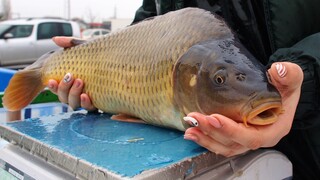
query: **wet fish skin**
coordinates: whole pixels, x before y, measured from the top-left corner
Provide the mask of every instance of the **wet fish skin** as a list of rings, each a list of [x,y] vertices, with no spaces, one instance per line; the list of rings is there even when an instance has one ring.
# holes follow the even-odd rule
[[[281,96],[275,87],[269,83],[266,74],[266,69],[241,43],[232,37],[220,39],[204,41],[190,48],[179,60],[175,68],[174,79],[174,86],[175,102],[180,105],[180,109],[187,113],[195,111],[208,115],[216,113],[225,115],[234,120],[241,122],[259,125],[269,124],[275,122],[278,115],[282,113]],[[264,116],[262,114],[270,116],[261,118],[257,117],[254,119],[250,116]],[[252,110],[260,112],[254,112],[257,114],[252,114]],[[193,61],[197,58],[200,61]]]
[[[279,101],[279,96],[276,91],[267,89],[268,83],[265,79],[264,70],[255,65],[256,61],[253,57],[249,57],[232,46],[237,42],[225,22],[206,11],[194,8],[188,8],[157,17],[152,20],[142,22],[105,36],[68,49],[63,49],[45,55],[32,65],[23,70],[16,73],[10,82],[3,98],[4,106],[10,110],[19,110],[29,104],[32,100],[48,83],[49,78],[59,81],[67,73],[73,74],[74,78],[81,78],[85,83],[84,92],[88,94],[96,107],[106,112],[125,114],[143,119],[146,123],[183,130],[189,127],[182,119],[188,112],[196,111],[208,114],[215,112],[221,113],[240,121],[244,117],[241,113],[248,102],[258,102],[247,93],[239,93],[239,91],[250,92],[263,92],[267,94],[260,98],[267,101],[271,97]],[[223,74],[230,76],[237,68],[241,74],[252,77],[250,83],[243,80],[242,84],[233,80],[224,86],[225,89],[233,89],[233,91],[223,91],[221,87],[216,87],[214,77],[216,69],[222,65],[228,67]],[[241,69],[240,67],[243,63],[247,63],[248,67]],[[224,47],[224,42],[230,45]],[[255,88],[259,84],[262,88]],[[228,52],[233,49],[233,54]]]

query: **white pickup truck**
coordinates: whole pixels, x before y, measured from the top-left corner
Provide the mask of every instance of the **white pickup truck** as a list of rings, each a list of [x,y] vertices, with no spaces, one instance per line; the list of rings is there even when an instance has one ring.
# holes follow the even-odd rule
[[[51,38],[55,36],[67,36],[80,37],[80,29],[79,25],[75,22],[61,19],[47,18],[29,18],[25,19],[8,20],[0,22],[0,67],[12,68],[17,69],[22,68],[36,61],[39,57],[48,52],[54,50],[58,48],[53,42]]]

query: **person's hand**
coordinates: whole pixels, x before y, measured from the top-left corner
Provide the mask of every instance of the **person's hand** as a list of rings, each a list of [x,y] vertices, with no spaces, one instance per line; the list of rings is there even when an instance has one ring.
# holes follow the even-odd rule
[[[59,83],[55,80],[51,79],[49,80],[48,87],[53,93],[57,95],[60,101],[69,105],[72,109],[76,109],[80,107],[81,107],[89,111],[93,111],[96,110],[91,101],[91,100],[87,94],[83,93],[82,94],[84,85],[83,81],[80,79],[74,79],[71,74],[67,73],[65,76]],[[67,48],[77,45],[72,42],[76,39],[72,37],[55,37],[52,39],[58,46],[62,47]]]
[[[64,79],[60,81],[60,83],[52,79],[49,80],[48,87],[53,93],[57,95],[60,101],[69,105],[74,110],[80,107],[81,107],[89,111],[93,111],[96,110],[91,101],[91,100],[87,94],[83,93],[82,94],[84,84],[82,80],[80,79],[74,79],[71,74],[69,74],[69,73],[65,75]]]
[[[56,36],[52,38],[52,39],[56,45],[57,45],[64,48],[69,48],[86,42],[86,40],[79,39],[79,38],[63,36]]]
[[[208,150],[227,157],[243,153],[249,150],[253,150],[262,147],[271,147],[277,144],[281,138],[288,134],[291,128],[295,112],[300,95],[300,91],[303,78],[303,73],[300,67],[295,64],[287,62],[282,62],[280,63],[274,63],[268,71],[272,83],[279,91],[282,97],[284,113],[281,114],[276,122],[270,125],[262,126],[257,126],[251,125],[247,127],[242,123],[238,123],[224,116],[217,114],[213,114],[208,116],[198,113],[193,112],[187,115],[194,118],[198,121],[198,126],[189,128],[185,132],[184,139],[191,140],[208,149]]]

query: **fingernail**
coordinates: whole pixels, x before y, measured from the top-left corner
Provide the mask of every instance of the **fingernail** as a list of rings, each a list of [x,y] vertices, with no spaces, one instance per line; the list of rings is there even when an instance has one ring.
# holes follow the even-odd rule
[[[64,77],[63,81],[65,82],[63,83],[68,83],[72,80],[72,76],[71,73],[67,73]]]
[[[81,94],[80,99],[81,103],[84,103],[86,100]]]
[[[199,124],[198,122],[195,118],[188,116],[184,117],[183,116],[184,121],[188,122],[189,124],[196,127],[200,125]]]
[[[81,84],[80,84],[79,80],[76,79],[74,83],[76,84],[74,84],[76,88],[79,88]]]
[[[53,85],[49,80],[48,84],[48,88],[51,89],[53,89],[54,86]]]
[[[221,128],[222,126],[218,119],[214,117],[210,116],[206,116],[206,120],[213,126],[216,128]]]
[[[184,139],[193,141],[197,142],[198,140],[199,139],[195,136],[191,134],[185,134],[184,137]]]
[[[287,73],[287,71],[285,66],[281,63],[276,63],[275,66],[278,74],[282,79]]]

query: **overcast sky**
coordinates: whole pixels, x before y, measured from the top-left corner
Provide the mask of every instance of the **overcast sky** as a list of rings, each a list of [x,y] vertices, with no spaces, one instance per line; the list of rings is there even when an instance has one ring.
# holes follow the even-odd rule
[[[71,7],[70,10],[70,17],[72,18],[76,17],[85,19],[87,22],[94,18],[97,23],[103,19],[107,19],[114,16],[116,8],[116,12],[117,18],[133,18],[136,10],[141,6],[143,0],[70,0]],[[67,4],[68,0],[11,0],[11,10],[14,18],[21,17],[34,17],[53,16],[66,18],[68,17]]]

